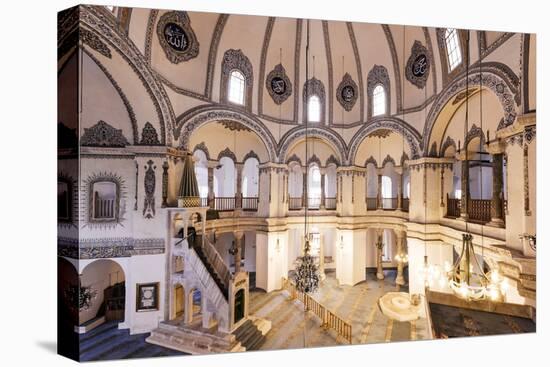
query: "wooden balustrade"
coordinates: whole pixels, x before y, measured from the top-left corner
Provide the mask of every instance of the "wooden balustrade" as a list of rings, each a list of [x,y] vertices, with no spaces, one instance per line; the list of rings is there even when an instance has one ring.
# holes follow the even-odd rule
[[[236,202],[235,197],[216,197],[214,201],[214,206],[215,210],[222,211],[231,211],[235,209],[235,206]]]
[[[209,205],[209,201],[207,197],[201,197],[200,199],[200,203],[201,207],[208,207]]]
[[[366,198],[367,210],[376,210],[377,208],[377,197],[368,197]]]
[[[203,250],[208,262],[219,276],[227,290],[229,287],[229,283],[231,278],[231,274],[229,269],[221,257],[219,253],[211,243],[207,237],[204,237]]]
[[[289,210],[300,210],[302,207],[302,197],[290,197],[289,200]]]
[[[350,344],[352,343],[352,328],[351,324],[345,321],[307,294],[298,291],[292,281],[283,277],[282,282],[282,288],[289,292],[291,299],[295,298],[301,301],[306,311],[311,311],[322,320],[321,327],[335,330],[338,336],[340,336]]]
[[[397,207],[397,198],[382,198],[382,209],[387,210],[395,210]]]
[[[402,209],[404,212],[408,212],[409,210],[410,199],[408,198],[403,198],[402,201]]]
[[[114,217],[115,199],[101,199],[96,197],[94,204],[94,219],[113,219]]]
[[[241,206],[243,210],[248,211],[256,211],[258,210],[258,206],[259,198],[257,197],[242,197],[242,199]]]
[[[460,210],[461,204],[459,199],[451,198],[447,193],[447,212],[446,216],[456,218],[460,217]]]
[[[319,197],[309,197],[308,200],[308,209],[311,209],[316,210],[320,208],[321,202],[321,198]]]
[[[325,198],[325,206],[326,210],[336,210],[336,197],[329,197]]]
[[[470,220],[474,221],[485,222],[489,222],[491,219],[491,200],[479,199],[470,199],[468,206],[468,216]]]

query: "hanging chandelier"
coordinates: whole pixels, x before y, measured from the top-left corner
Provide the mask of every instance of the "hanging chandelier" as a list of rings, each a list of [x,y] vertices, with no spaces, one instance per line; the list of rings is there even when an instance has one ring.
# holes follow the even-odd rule
[[[314,259],[310,254],[310,237],[308,225],[308,204],[306,200],[304,215],[304,251],[303,256],[299,257],[297,266],[293,278],[297,291],[304,293],[313,293],[318,289],[320,280],[319,271]],[[305,132],[305,160],[307,163],[308,153],[308,119],[307,116],[304,122]],[[306,62],[306,80],[308,76],[308,68],[309,40],[309,19],[307,23]],[[304,108],[308,111],[309,98],[306,98],[306,104]],[[305,169],[305,179],[308,183],[308,169]],[[306,82],[306,95],[308,95],[308,83]],[[307,201],[307,183],[306,185],[305,197]]]
[[[473,237],[468,230],[468,221],[466,221],[465,228],[466,233],[462,234],[462,249],[460,255],[452,266],[447,265],[446,272],[449,286],[455,295],[467,301],[477,301],[486,299],[497,302],[504,300],[506,291],[508,287],[508,280],[500,274],[498,270],[485,271],[482,264],[484,260],[483,255],[483,243],[481,244],[481,265],[476,256],[473,243]],[[468,120],[469,93],[466,93],[465,128],[465,141],[464,145],[465,153],[466,169],[469,170],[468,150],[468,141],[466,140],[468,129]],[[466,91],[469,91],[469,43],[470,39],[468,30],[467,37],[466,68]],[[482,92],[480,92],[480,119],[481,129],[483,129]],[[465,210],[468,212],[469,196],[466,192],[461,195],[467,195],[465,200],[466,206]],[[480,91],[482,86],[481,61],[480,59],[480,73],[479,77]],[[480,141],[479,153],[482,151],[482,138]],[[481,186],[483,183],[483,171],[481,171]],[[483,224],[481,230],[481,237],[483,241]]]

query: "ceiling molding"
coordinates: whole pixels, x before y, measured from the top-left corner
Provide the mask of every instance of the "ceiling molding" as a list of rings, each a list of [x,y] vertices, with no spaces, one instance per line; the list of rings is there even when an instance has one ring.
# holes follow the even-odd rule
[[[328,21],[324,20],[322,22],[324,41],[327,60],[328,76],[328,90],[327,97],[326,101],[328,101],[328,115],[324,124],[331,125],[333,121],[333,115],[334,93],[333,66],[329,32],[328,27]]]
[[[220,14],[217,21],[213,32],[212,39],[210,45],[207,68],[207,74],[205,86],[205,92],[204,94],[206,98],[210,99],[212,98],[213,82],[213,78],[218,51],[219,45],[223,32],[225,26],[230,15],[224,14]]]
[[[382,27],[387,40],[389,49],[391,54],[394,74],[396,97],[396,111],[397,113],[401,112],[403,107],[401,103],[401,96],[402,92],[401,87],[401,78],[398,58],[394,41],[391,31],[389,26],[383,24]],[[389,116],[391,113],[391,104],[390,109],[387,113]]]
[[[258,115],[263,115],[263,96],[266,67],[266,62],[267,54],[275,20],[275,17],[269,17],[266,26],[262,46],[260,60],[259,74],[258,83],[258,105],[257,109]]]
[[[433,70],[432,75],[431,77],[433,82],[433,86],[432,97],[436,94],[437,94],[437,67],[433,50],[433,47],[429,30],[427,27],[422,27],[429,55],[431,62],[431,67]]]
[[[359,91],[360,113],[360,121],[364,121],[364,108],[365,100],[363,78],[362,67],[359,53],[356,39],[355,34],[353,29],[353,25],[351,22],[347,22],[347,27],[350,40],[353,50],[356,64],[358,79]]]

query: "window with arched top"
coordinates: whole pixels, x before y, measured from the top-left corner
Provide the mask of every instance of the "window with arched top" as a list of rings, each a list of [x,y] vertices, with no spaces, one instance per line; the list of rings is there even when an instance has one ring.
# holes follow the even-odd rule
[[[308,98],[307,114],[308,122],[320,122],[321,118],[321,102],[320,98],[316,95],[313,95]]]
[[[201,198],[207,198],[209,193],[208,190],[208,160],[205,152],[197,148],[193,154],[195,161],[195,173],[199,190],[199,194]]]
[[[245,76],[238,70],[233,70],[230,74],[228,86],[228,101],[235,104],[244,105],[245,101]]]
[[[308,178],[308,204],[309,208],[319,208],[321,201],[321,173],[319,168],[316,164],[309,167]]]
[[[448,67],[449,72],[455,69],[459,65],[461,64],[462,60],[462,54],[460,46],[458,31],[452,28],[447,28],[444,35],[445,41],[446,51],[447,55]]]
[[[373,116],[385,115],[386,111],[386,93],[383,85],[379,84],[374,88],[372,97],[373,109]]]

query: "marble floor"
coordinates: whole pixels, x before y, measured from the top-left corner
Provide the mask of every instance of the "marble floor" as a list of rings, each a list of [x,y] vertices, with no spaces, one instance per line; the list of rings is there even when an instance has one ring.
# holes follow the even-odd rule
[[[382,314],[377,304],[378,299],[387,292],[396,291],[395,278],[395,271],[385,271],[386,276],[384,280],[378,280],[374,273],[367,273],[367,279],[354,286],[338,285],[333,273],[328,273],[320,288],[313,296],[318,302],[352,325],[352,343],[356,344],[403,341],[428,339],[427,320],[422,318],[413,322],[400,322],[391,320]],[[303,306],[298,300],[290,300],[287,293],[283,291],[276,291],[268,293],[257,291],[250,291],[250,314],[270,320],[272,324],[272,329],[268,334],[265,342],[260,349],[265,350],[301,348],[305,346],[310,347],[331,346],[348,343],[340,339],[333,330],[325,330],[320,327],[321,320],[310,312],[304,315]]]

